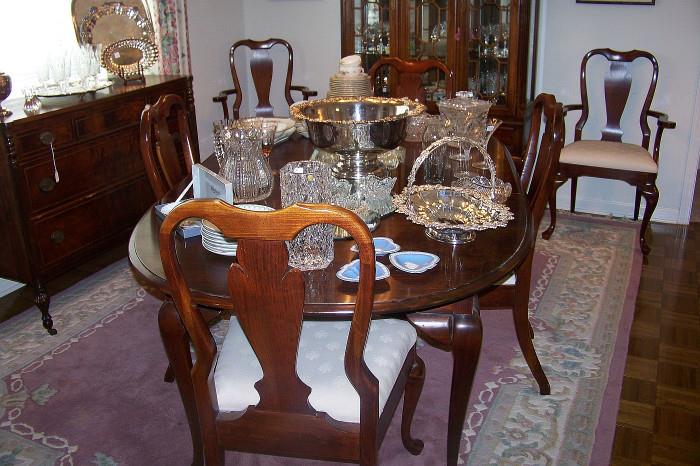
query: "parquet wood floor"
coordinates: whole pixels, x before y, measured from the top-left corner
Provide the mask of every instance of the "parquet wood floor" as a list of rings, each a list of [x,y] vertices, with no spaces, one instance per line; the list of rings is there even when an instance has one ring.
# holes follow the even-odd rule
[[[616,466],[640,466],[653,465],[700,466],[700,222],[688,226],[652,224],[653,239],[651,252],[643,268],[630,339],[617,423],[612,464]]]
[[[630,340],[617,424],[612,464],[618,466],[670,465],[677,466],[700,465],[700,223],[687,226],[652,224],[652,250],[643,269]],[[126,254],[126,245],[121,245],[97,259],[47,284],[51,293],[56,293]],[[26,287],[0,298],[0,322],[33,306],[31,290]],[[38,311],[30,310],[37,313],[37,326],[40,322]]]

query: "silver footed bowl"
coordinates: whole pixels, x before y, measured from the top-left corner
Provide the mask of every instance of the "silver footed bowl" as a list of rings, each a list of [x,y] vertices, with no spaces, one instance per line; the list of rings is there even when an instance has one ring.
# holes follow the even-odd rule
[[[338,154],[338,161],[332,168],[334,176],[341,179],[359,180],[370,174],[383,178],[387,176],[386,167],[376,158],[379,153],[396,148],[403,142],[406,132],[407,118],[421,114],[426,108],[423,104],[403,98],[359,97],[335,97],[323,99],[299,102],[290,106],[290,114],[295,120],[306,121],[310,139],[317,148]]]

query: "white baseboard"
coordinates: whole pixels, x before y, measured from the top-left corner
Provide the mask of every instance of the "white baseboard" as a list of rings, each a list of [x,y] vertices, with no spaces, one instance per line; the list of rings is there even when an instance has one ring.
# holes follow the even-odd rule
[[[634,210],[634,203],[621,202],[617,201],[605,201],[598,199],[582,198],[577,195],[576,204],[576,211],[594,214],[605,215],[611,215],[617,217],[632,218]],[[671,223],[675,224],[680,223],[679,218],[680,213],[678,209],[656,207],[651,221],[663,223]],[[557,209],[562,210],[568,210],[570,206],[570,195],[562,193],[566,190],[561,188],[562,194],[557,195]],[[644,209],[644,201],[642,201],[640,212],[640,220],[643,215]]]
[[[4,296],[24,286],[24,284],[0,278],[0,297]]]

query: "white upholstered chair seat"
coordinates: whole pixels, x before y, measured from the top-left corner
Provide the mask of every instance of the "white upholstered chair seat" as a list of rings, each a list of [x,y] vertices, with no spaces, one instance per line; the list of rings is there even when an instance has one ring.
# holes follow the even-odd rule
[[[344,367],[344,357],[350,322],[331,322],[303,321],[297,364],[297,373],[300,379],[312,389],[308,402],[315,410],[325,412],[335,420],[359,423],[359,396],[347,378]],[[231,318],[229,329],[218,357],[214,380],[220,411],[241,411],[261,400],[253,385],[263,377],[262,369],[236,318]],[[416,330],[407,322],[394,319],[372,320],[364,355],[366,364],[379,382],[379,412],[380,416],[408,353],[416,342]]]
[[[626,170],[648,173],[657,173],[658,168],[650,153],[642,147],[638,145],[626,143],[606,141],[580,140],[563,147],[560,157],[560,163],[615,169]]]

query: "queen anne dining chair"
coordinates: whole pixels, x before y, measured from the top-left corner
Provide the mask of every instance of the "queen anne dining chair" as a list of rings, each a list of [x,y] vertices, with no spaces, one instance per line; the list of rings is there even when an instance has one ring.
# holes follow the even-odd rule
[[[159,324],[167,355],[172,365],[189,421],[194,449],[194,464],[224,465],[224,449],[255,453],[359,463],[363,465],[377,465],[377,453],[402,394],[404,401],[401,432],[403,443],[412,454],[419,454],[424,444],[410,436],[410,427],[423,384],[424,364],[416,353],[416,332],[407,322],[393,319],[372,319],[375,261],[372,237],[366,225],[356,214],[334,205],[300,204],[272,212],[255,212],[239,209],[218,200],[192,200],[177,207],[165,218],[160,231],[160,252],[173,300],[164,304],[159,312]],[[350,321],[304,321],[303,314],[305,285],[303,272],[289,267],[286,243],[305,227],[319,223],[337,225],[350,233],[359,247],[360,273],[354,312]],[[205,218],[219,228],[225,236],[238,238],[237,256],[230,267],[227,278],[232,307],[236,311],[221,347],[217,348],[208,325],[192,302],[192,293],[177,254],[174,231],[180,222],[191,217]],[[190,357],[189,340],[194,348],[195,362]]]
[[[176,187],[186,176],[191,175],[192,165],[199,162],[198,148],[191,140],[188,111],[184,101],[180,96],[173,94],[167,94],[159,97],[155,104],[146,106],[142,112],[140,124],[140,146],[142,158],[151,187],[157,199],[161,199],[169,191]]]
[[[407,318],[417,330],[420,337],[427,343],[441,350],[451,352],[453,359],[453,374],[451,390],[459,393],[470,389],[481,349],[481,323],[479,315],[481,309],[511,307],[516,329],[517,338],[526,360],[539,386],[541,394],[550,394],[550,386],[535,352],[532,340],[533,336],[528,317],[528,305],[530,278],[534,248],[534,238],[553,184],[556,165],[563,144],[564,132],[563,111],[560,103],[551,94],[540,94],[533,104],[533,114],[521,179],[514,190],[526,193],[533,226],[531,252],[518,267],[513,277],[508,277],[479,296],[451,304],[437,309],[409,314]],[[448,458],[457,458],[467,407],[466,401],[452,403],[460,398],[452,396],[449,416],[450,432],[456,432],[453,437],[448,437]],[[455,378],[457,371],[471,374],[466,377]],[[515,166],[510,168],[515,174]]]
[[[574,141],[563,148],[559,165],[556,186],[550,200],[551,225],[543,234],[543,238],[548,239],[554,231],[556,224],[556,190],[570,178],[571,183],[570,212],[575,212],[577,181],[580,176],[587,176],[624,181],[636,188],[634,211],[634,220],[638,219],[642,196],[646,202],[640,233],[640,247],[645,256],[650,250],[645,234],[657,203],[659,194],[656,182],[658,171],[662,130],[675,128],[676,123],[669,120],[666,114],[650,109],[657,83],[659,66],[656,59],[650,52],[635,50],[623,52],[606,49],[592,49],[583,58],[580,71],[581,104],[564,106],[564,115],[569,111],[581,111],[581,115],[575,127]],[[607,120],[600,140],[582,140],[582,131],[588,120],[590,108],[587,81],[590,76],[588,67],[590,58],[603,57],[609,62],[609,69],[604,78],[605,108]],[[642,138],[640,144],[624,143],[621,122],[632,90],[632,65],[637,59],[651,63],[651,76],[639,118]],[[651,132],[648,122],[649,117],[656,118],[657,126],[651,153],[649,147]]]
[[[257,41],[248,39],[238,41],[231,46],[229,54],[230,69],[234,85],[233,89],[227,89],[220,92],[218,96],[214,97],[213,101],[221,104],[224,118],[229,120],[228,96],[233,95],[235,96],[232,106],[233,119],[240,119],[240,109],[245,92],[241,84],[235,63],[236,51],[250,50],[250,59],[249,63],[250,73],[257,97],[257,102],[254,108],[252,117],[274,117],[274,109],[270,101],[271,88],[273,79],[274,64],[272,52],[275,47],[285,49],[288,56],[283,94],[289,106],[294,103],[291,93],[293,91],[301,93],[304,100],[317,95],[317,91],[311,90],[304,86],[292,85],[293,63],[293,53],[291,45],[285,39],[271,38],[263,41]]]
[[[529,210],[532,216],[533,228],[536,237],[547,203],[554,189],[555,176],[564,140],[564,120],[562,104],[558,103],[553,95],[544,93],[537,96],[533,104],[533,109],[529,126],[529,132],[520,179],[520,185],[527,197]],[[529,322],[528,309],[529,293],[534,246],[524,262],[516,269],[515,273],[479,296],[481,310],[511,308],[518,342],[526,362],[539,386],[541,395],[550,394],[550,385],[538,358],[532,340],[535,335]]]
[[[428,113],[438,113],[437,104],[431,101],[426,101],[426,95],[424,79],[425,74],[433,71],[442,72],[445,77],[445,98],[453,98],[455,94],[455,79],[453,71],[441,61],[432,59],[422,60],[404,60],[397,57],[382,57],[375,62],[368,72],[372,83],[376,83],[377,74],[385,68],[393,69],[396,74],[396,83],[390,89],[390,97],[407,97],[428,105]],[[375,88],[375,96],[380,91]]]

